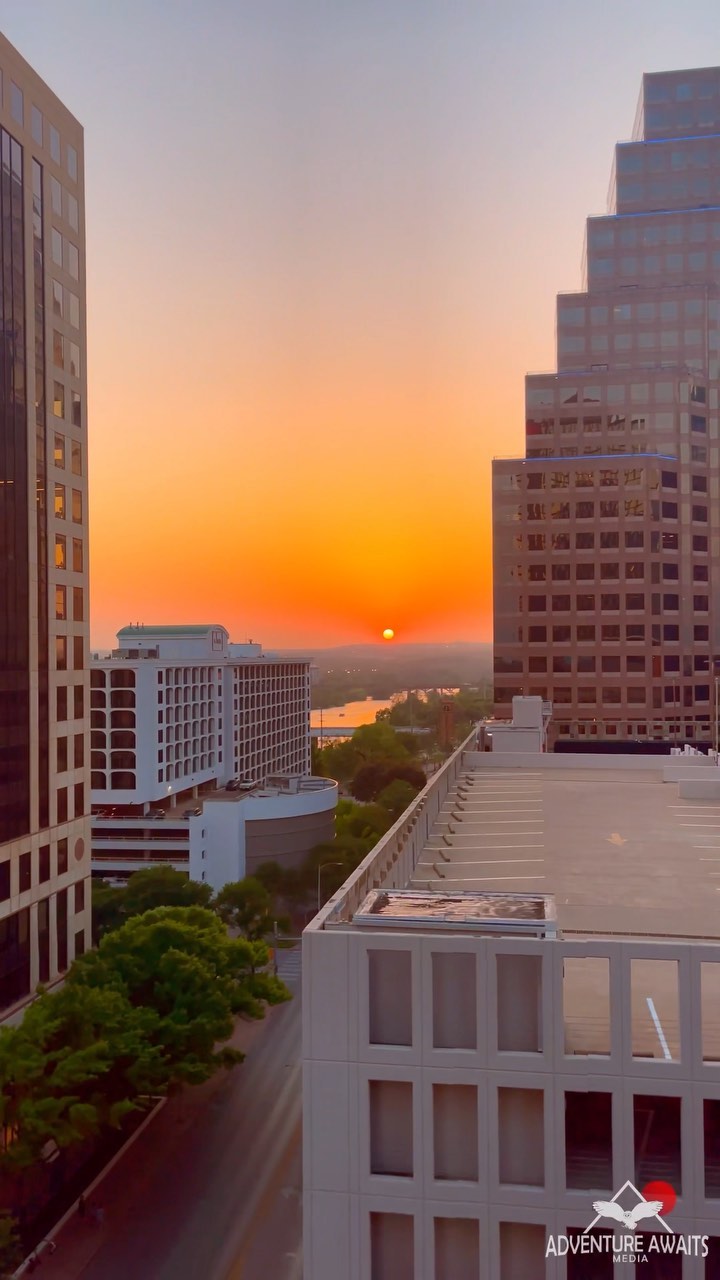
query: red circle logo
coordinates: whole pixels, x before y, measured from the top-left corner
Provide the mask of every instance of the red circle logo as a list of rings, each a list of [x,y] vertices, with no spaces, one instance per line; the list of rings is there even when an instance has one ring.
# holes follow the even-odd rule
[[[675,1206],[677,1199],[677,1195],[673,1187],[668,1183],[661,1180],[648,1182],[641,1190],[641,1193],[646,1200],[651,1201],[662,1201],[662,1207],[659,1211],[661,1216],[670,1213]]]

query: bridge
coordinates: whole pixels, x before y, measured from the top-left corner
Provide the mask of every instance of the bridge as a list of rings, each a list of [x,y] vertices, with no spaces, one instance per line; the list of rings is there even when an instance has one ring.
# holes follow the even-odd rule
[[[310,731],[312,739],[325,738],[351,738],[357,727],[363,727],[358,725],[337,727],[324,725],[322,727],[312,726]],[[430,729],[426,727],[392,725],[391,727],[400,733],[416,735],[422,735],[430,733]]]

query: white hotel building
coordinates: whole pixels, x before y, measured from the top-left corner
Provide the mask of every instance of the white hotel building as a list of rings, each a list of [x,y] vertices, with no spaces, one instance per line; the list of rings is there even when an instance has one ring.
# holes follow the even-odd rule
[[[93,873],[120,879],[145,866],[167,863],[217,887],[250,873],[260,862],[272,859],[293,866],[317,843],[333,838],[337,786],[332,780],[310,777],[310,663],[264,654],[259,643],[231,644],[227,630],[216,625],[128,626],[118,632],[119,648],[109,657],[96,657],[91,668],[91,751],[93,819]]]
[[[306,1280],[621,1280],[717,1280],[720,1276],[720,922],[720,775],[715,761],[701,756],[660,757],[554,754],[527,750],[525,730],[498,736],[494,751],[477,751],[474,736],[454,755],[305,931],[303,942],[304,1091],[304,1260]],[[610,1201],[629,1179],[640,1191],[656,1179],[672,1184],[678,1201],[666,1220],[673,1233],[707,1235],[708,1257],[649,1252],[643,1262],[614,1261],[612,1253],[545,1257],[550,1237],[581,1235],[594,1218],[593,1200]],[[669,1234],[654,1220],[645,1241]],[[627,1190],[620,1202],[629,1209],[638,1199]]]

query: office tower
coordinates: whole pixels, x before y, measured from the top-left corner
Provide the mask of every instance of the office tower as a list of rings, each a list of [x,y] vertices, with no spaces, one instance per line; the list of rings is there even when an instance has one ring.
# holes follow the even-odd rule
[[[226,628],[215,625],[126,626],[118,632],[119,647],[107,658],[94,657],[91,666],[93,873],[119,879],[148,866],[166,863],[217,889],[252,872],[260,862],[272,860],[288,866],[297,865],[315,844],[333,840],[337,784],[328,779],[310,777],[310,662],[264,652],[258,643],[231,644]]]
[[[306,929],[303,938],[303,1256],[306,1280],[618,1280],[645,1275],[671,1280],[720,1280],[720,952],[714,875],[720,783],[714,760],[698,752],[672,757],[545,752],[529,745],[527,706],[516,707],[516,735],[502,734],[503,750],[476,751],[473,735],[449,760]],[[632,1232],[594,1207],[597,1201],[631,1211],[660,1182],[670,1185],[676,1201],[662,1223],[651,1210]],[[642,1239],[638,1249],[611,1246],[622,1234]]]
[[[582,292],[557,296],[557,373],[526,378],[526,457],[494,464],[495,714],[505,716],[514,693],[537,694],[552,701],[558,737],[712,741],[720,628],[717,592],[720,540],[718,408],[720,344],[720,68],[645,75],[632,141],[616,145],[607,216],[588,218]]]
[[[87,573],[86,370],[83,131],[78,122],[7,41],[0,36],[0,304],[2,308],[2,357],[0,393],[0,1014],[26,999],[39,983],[57,979],[90,937],[89,753],[87,748],[86,671],[88,612]]]

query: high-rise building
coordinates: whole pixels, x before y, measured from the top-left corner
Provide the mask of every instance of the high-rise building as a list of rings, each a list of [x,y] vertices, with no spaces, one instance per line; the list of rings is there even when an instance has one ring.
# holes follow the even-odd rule
[[[227,630],[219,625],[126,626],[118,632],[119,647],[108,657],[93,657],[91,675],[93,874],[119,879],[156,864],[168,864],[217,889],[252,872],[260,862],[271,860],[290,866],[297,865],[315,844],[333,840],[337,784],[329,779],[310,777],[310,710],[311,666],[308,660],[263,652],[259,643],[231,644]]]
[[[90,808],[86,657],[88,646],[85,256],[83,128],[6,39],[0,36],[0,304],[2,311],[0,383],[0,1013],[27,998],[39,982],[53,981],[89,940]]]
[[[494,598],[496,715],[505,714],[515,693],[535,694],[552,701],[559,737],[711,741],[720,645],[718,585],[720,542],[718,407],[720,344],[720,67],[644,75],[633,140],[616,145],[607,216],[588,218],[582,292],[557,296],[557,372],[526,378],[526,456],[494,464]]]

